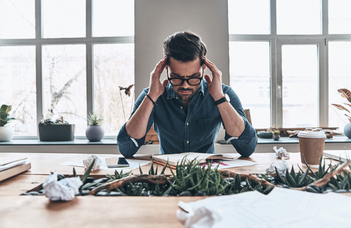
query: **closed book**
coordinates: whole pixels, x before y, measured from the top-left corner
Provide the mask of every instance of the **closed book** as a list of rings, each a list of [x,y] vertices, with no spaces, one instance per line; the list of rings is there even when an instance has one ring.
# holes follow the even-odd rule
[[[2,171],[0,171],[0,181],[2,181],[19,174],[24,172],[30,169],[31,167],[31,163],[26,163],[6,169]]]

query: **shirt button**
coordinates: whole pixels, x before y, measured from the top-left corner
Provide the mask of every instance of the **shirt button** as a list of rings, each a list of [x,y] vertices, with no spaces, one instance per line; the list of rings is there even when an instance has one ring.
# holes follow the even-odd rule
[[[181,107],[180,105],[180,109],[183,109],[182,105]]]
[[[189,125],[189,123],[186,123],[186,125]]]
[[[177,99],[178,99],[178,96],[174,97]]]
[[[189,144],[189,141],[187,141],[187,144]]]

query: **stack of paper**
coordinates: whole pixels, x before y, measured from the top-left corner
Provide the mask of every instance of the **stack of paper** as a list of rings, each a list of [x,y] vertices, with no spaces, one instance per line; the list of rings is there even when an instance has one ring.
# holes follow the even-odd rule
[[[26,171],[30,169],[31,167],[31,163],[26,163],[26,158],[22,158],[18,159],[4,159],[0,160],[0,181],[2,181],[16,175]]]
[[[178,219],[184,223],[185,227],[251,227],[334,227],[349,227],[351,223],[351,212],[348,207],[351,203],[351,197],[340,195],[335,193],[321,194],[317,194],[299,191],[280,188],[276,187],[268,196],[262,194],[256,191],[243,193],[234,195],[213,197],[198,201],[189,203],[179,202],[179,206],[188,213],[186,214],[180,211],[177,212]]]

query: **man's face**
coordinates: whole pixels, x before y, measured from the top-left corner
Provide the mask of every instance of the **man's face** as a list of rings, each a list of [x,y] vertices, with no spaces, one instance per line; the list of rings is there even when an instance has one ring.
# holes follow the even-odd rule
[[[200,64],[200,59],[198,56],[194,61],[184,62],[183,62],[173,59],[172,56],[169,60],[170,65],[169,66],[169,78],[172,79],[192,79],[189,84],[196,84],[197,80],[203,77],[202,72]],[[171,83],[174,90],[178,96],[182,101],[190,101],[197,91],[199,90],[201,83],[197,85],[189,85],[188,81],[183,81],[183,85],[175,85]],[[194,82],[196,83],[191,83]]]

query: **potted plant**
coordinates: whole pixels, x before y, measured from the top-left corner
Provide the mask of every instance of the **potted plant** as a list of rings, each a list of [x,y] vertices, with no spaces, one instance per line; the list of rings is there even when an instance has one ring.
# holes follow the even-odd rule
[[[344,128],[344,132],[345,136],[346,136],[351,139],[351,113],[349,109],[342,105],[338,104],[331,104],[340,110],[347,112],[345,115],[349,121],[350,122],[346,124]],[[349,103],[343,103],[346,105],[350,107],[351,107],[351,93],[348,89],[344,88],[338,89],[338,92],[341,93],[341,96],[347,99]]]
[[[74,139],[75,126],[74,124],[70,124],[61,117],[61,118],[57,119],[54,121],[50,119],[44,119],[43,117],[43,120],[39,122],[38,126],[39,132],[39,140],[42,141],[73,141]]]
[[[276,142],[277,141],[280,139],[280,130],[275,130],[271,133],[273,134],[273,138]]]
[[[0,141],[2,142],[11,141],[14,135],[14,131],[12,127],[10,126],[4,126],[6,125],[12,120],[14,120],[14,118],[10,118],[9,112],[11,111],[12,107],[11,105],[7,105],[3,104],[0,108]]]
[[[86,138],[91,142],[96,142],[101,141],[104,136],[104,130],[101,125],[101,124],[103,120],[98,114],[94,113],[90,113],[88,116],[87,120],[88,122],[88,126],[85,133],[86,133]]]

